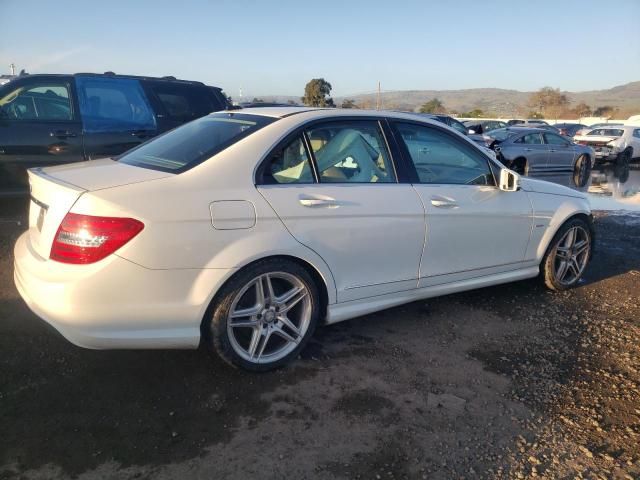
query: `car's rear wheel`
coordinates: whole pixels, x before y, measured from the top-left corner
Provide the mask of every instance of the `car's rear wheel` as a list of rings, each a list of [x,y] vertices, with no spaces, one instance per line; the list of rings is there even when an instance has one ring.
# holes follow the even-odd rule
[[[564,290],[574,287],[582,276],[591,255],[592,241],[591,231],[586,221],[580,218],[574,218],[565,223],[554,236],[546,252],[541,265],[541,276],[546,286],[552,290]]]
[[[589,179],[591,173],[592,165],[591,161],[587,155],[580,155],[576,161],[574,168],[574,172],[573,176],[574,184],[579,187],[584,187],[587,183]]]
[[[628,148],[622,152],[618,155],[616,163],[618,166],[622,166],[629,165],[631,161],[632,153],[632,151]]]
[[[317,288],[308,272],[296,262],[279,259],[269,259],[255,263],[237,274],[225,285],[217,296],[216,303],[204,340],[210,348],[230,364],[254,371],[266,371],[282,366],[295,358],[304,347],[315,330],[319,314],[319,297]]]

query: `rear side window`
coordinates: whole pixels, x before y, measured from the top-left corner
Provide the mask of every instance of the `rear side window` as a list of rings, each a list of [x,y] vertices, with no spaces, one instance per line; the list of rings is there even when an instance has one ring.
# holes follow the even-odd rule
[[[170,131],[122,155],[119,159],[122,163],[146,168],[174,173],[179,173],[185,171],[206,160],[237,142],[276,120],[273,118],[255,115],[228,113],[218,113],[201,118]]]
[[[301,135],[300,135],[287,144],[284,148],[276,150],[271,156],[267,163],[266,168],[263,173],[262,183],[267,184],[311,183],[314,183],[314,178],[310,158]]]
[[[80,111],[82,115],[83,127],[86,132],[114,132],[144,130],[154,130],[156,127],[154,115],[138,80],[132,79],[96,77],[87,77],[81,76],[76,78],[80,107]]]
[[[173,119],[185,122],[201,117],[218,110],[222,109],[214,100],[211,93],[205,87],[172,83],[168,82],[164,83],[159,82],[148,84],[150,88],[158,99],[168,116]]]
[[[68,87],[67,83],[59,83],[48,81],[44,83],[18,87],[0,98],[0,118],[15,120],[48,121],[69,121],[73,118]]]
[[[567,145],[570,143],[561,137],[555,134],[549,133],[545,133],[544,136],[546,143],[552,145]]]
[[[524,136],[514,141],[514,143],[522,143],[532,145],[539,145],[543,144],[541,136],[539,133],[532,133]]]

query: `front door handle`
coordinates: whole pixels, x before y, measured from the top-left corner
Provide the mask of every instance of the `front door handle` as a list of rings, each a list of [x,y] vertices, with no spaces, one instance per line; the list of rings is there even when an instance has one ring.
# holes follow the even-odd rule
[[[437,195],[431,196],[431,204],[436,207],[441,208],[458,208],[458,203],[453,198]]]
[[[66,138],[72,138],[77,136],[78,135],[74,132],[67,130],[56,130],[49,133],[50,137],[56,137],[61,139]]]
[[[329,208],[336,208],[340,205],[336,200],[330,197],[320,196],[313,196],[301,195],[299,198],[299,203],[305,207],[314,208],[322,208],[320,207]]]

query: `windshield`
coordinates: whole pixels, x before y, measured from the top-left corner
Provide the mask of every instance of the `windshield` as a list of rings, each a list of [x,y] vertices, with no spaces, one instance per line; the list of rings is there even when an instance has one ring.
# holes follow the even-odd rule
[[[277,119],[256,115],[229,113],[215,113],[186,124],[152,140],[122,155],[118,160],[123,163],[135,166],[174,173],[179,173],[185,171],[206,160],[237,142]]]
[[[619,137],[623,135],[623,130],[621,129],[599,128],[601,129],[596,129],[591,131],[586,135],[591,136],[602,136],[615,137]]]

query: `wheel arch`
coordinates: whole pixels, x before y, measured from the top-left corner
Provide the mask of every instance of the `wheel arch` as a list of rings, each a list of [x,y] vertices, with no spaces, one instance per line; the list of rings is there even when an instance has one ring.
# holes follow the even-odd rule
[[[595,243],[595,231],[593,221],[593,215],[587,211],[574,211],[574,212],[565,217],[554,226],[553,230],[550,230],[544,237],[538,249],[538,253],[537,257],[539,262],[541,263],[552,241],[558,232],[564,225],[570,221],[578,218],[584,220],[589,227],[591,235],[591,246],[590,259],[593,254]]]
[[[200,321],[200,325],[201,339],[208,336],[207,320],[213,315],[213,311],[218,300],[220,293],[227,284],[247,269],[259,262],[267,260],[286,260],[297,264],[307,271],[317,286],[320,298],[320,325],[325,323],[329,304],[331,299],[328,282],[317,267],[307,260],[300,257],[286,254],[273,254],[254,259],[236,269],[216,290],[209,302]]]

